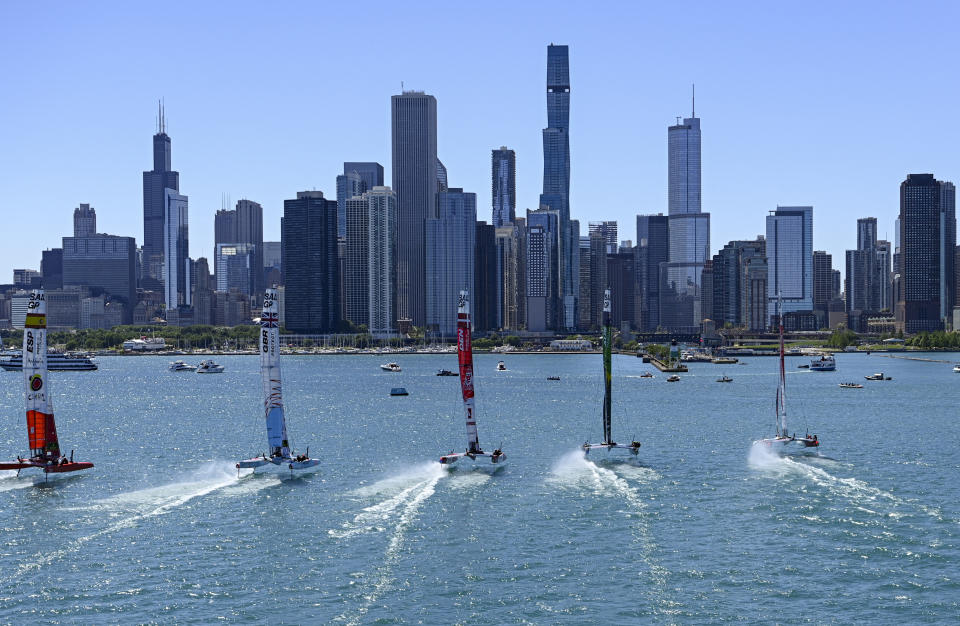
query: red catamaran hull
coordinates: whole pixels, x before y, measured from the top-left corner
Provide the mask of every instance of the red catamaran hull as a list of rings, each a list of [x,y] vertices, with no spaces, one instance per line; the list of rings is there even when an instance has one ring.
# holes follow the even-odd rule
[[[89,469],[94,467],[93,462],[70,462],[60,465],[48,465],[43,463],[27,462],[0,462],[0,470],[18,471],[24,469],[36,468],[44,470],[47,473],[65,473]]]

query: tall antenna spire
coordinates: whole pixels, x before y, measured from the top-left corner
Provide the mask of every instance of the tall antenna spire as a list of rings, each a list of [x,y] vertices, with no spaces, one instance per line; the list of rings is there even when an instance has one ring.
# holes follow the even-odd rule
[[[162,121],[161,123],[162,117],[162,106],[161,101],[162,100],[158,99],[158,112],[157,125],[156,127],[158,135],[161,131],[162,133],[161,127]]]
[[[692,117],[694,118],[696,117],[695,112],[695,84],[692,84]]]

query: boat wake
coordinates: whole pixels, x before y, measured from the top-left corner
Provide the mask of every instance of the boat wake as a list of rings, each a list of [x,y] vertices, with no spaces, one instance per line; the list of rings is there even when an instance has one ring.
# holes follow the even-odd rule
[[[16,471],[2,471],[0,474],[0,492],[8,491],[32,486],[34,483],[32,478],[22,475],[18,477]]]
[[[79,510],[91,510],[118,520],[114,523],[91,534],[77,538],[65,547],[54,551],[41,553],[32,558],[18,569],[16,576],[22,575],[32,570],[39,569],[80,549],[91,540],[134,526],[147,519],[164,514],[195,499],[237,482],[234,465],[230,463],[209,463],[189,475],[186,480],[165,485],[121,494],[97,501],[86,507],[80,507]]]
[[[339,539],[345,539],[365,532],[380,531],[390,522],[395,522],[394,529],[382,558],[371,578],[369,589],[363,595],[363,604],[351,615],[341,615],[334,621],[341,621],[351,625],[362,623],[366,614],[378,599],[391,590],[394,580],[393,571],[400,557],[409,527],[417,518],[421,507],[435,492],[436,484],[447,474],[439,464],[431,463],[398,476],[385,479],[356,491],[363,495],[378,495],[391,492],[401,485],[407,485],[391,497],[365,509],[340,531],[328,531],[331,535]],[[409,484],[411,479],[417,482]]]

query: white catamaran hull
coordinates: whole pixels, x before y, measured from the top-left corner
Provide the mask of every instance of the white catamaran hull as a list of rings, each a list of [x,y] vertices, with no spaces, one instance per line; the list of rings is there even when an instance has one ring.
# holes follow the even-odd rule
[[[309,459],[302,461],[298,461],[288,458],[272,459],[268,459],[261,457],[254,458],[241,461],[236,464],[236,469],[251,469],[255,472],[259,469],[274,473],[290,473],[316,470],[321,462],[317,459]]]
[[[462,465],[467,464],[472,464],[479,467],[480,466],[489,465],[498,467],[504,465],[507,457],[505,453],[493,454],[484,452],[471,454],[466,453],[452,453],[445,455],[440,458],[440,464],[445,467],[449,467],[458,462]]]
[[[775,454],[783,455],[792,454],[819,454],[819,442],[809,438],[774,437],[776,438],[766,438],[755,441],[754,444]]]
[[[614,454],[621,454],[624,452],[628,452],[634,456],[638,455],[640,447],[640,443],[632,444],[601,443],[599,444],[584,444],[583,448],[585,455],[589,455],[592,450],[605,450],[609,453]]]

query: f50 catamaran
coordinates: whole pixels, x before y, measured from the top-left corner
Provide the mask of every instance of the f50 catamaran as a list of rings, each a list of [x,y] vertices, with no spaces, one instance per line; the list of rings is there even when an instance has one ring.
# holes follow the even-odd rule
[[[818,451],[820,441],[816,435],[806,434],[801,437],[790,435],[787,429],[787,413],[786,409],[784,332],[782,308],[782,302],[778,294],[779,342],[779,380],[775,405],[776,417],[776,436],[758,440],[754,442],[778,454],[785,454],[796,448],[800,451]]]
[[[25,385],[26,414],[30,452],[30,459],[19,458],[14,462],[0,463],[0,470],[21,470],[34,468],[42,470],[46,478],[51,474],[62,474],[92,468],[94,463],[74,461],[72,450],[69,458],[61,453],[56,430],[48,378],[47,352],[46,309],[43,290],[36,290],[31,293],[27,308],[23,338],[23,369]]]
[[[263,303],[259,347],[268,443],[270,452],[257,457],[241,461],[236,464],[237,469],[265,467],[272,469],[287,469],[292,474],[296,471],[312,469],[319,465],[319,460],[309,458],[309,447],[306,454],[293,456],[288,440],[283,406],[281,372],[279,360],[279,313],[278,292],[274,289],[267,289]]]
[[[457,343],[460,380],[466,418],[467,438],[467,450],[463,453],[456,453],[452,452],[440,458],[440,464],[449,466],[464,458],[475,462],[482,458],[488,458],[492,464],[501,464],[505,462],[506,456],[501,449],[497,449],[490,453],[484,452],[479,445],[475,414],[473,376],[473,369],[471,335],[471,322],[468,295],[467,291],[460,291],[458,304]]]
[[[617,449],[623,449],[629,451],[632,455],[637,455],[641,445],[639,441],[634,441],[629,444],[618,444],[612,440],[611,431],[611,378],[612,374],[611,369],[612,330],[611,321],[611,291],[606,288],[604,295],[602,319],[603,329],[603,358],[605,391],[603,405],[603,421],[604,441],[596,444],[584,443],[583,448],[586,454],[595,449],[605,449],[611,452]]]

